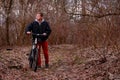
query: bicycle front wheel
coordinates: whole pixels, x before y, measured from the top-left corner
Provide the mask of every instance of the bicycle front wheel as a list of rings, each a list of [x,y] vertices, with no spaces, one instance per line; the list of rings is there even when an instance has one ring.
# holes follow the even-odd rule
[[[38,49],[36,47],[33,52],[34,52],[34,56],[32,64],[32,68],[36,73],[38,61]]]
[[[29,59],[29,67],[32,68],[33,60],[33,54],[34,54],[33,50],[31,50],[29,56],[28,61]]]

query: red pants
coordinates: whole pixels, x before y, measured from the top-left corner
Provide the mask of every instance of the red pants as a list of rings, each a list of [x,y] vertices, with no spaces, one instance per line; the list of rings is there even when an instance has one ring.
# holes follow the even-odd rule
[[[42,42],[39,42],[37,46],[39,47],[38,52],[38,66],[41,66],[41,53],[40,55],[41,51],[41,45],[43,50],[45,60],[45,64],[48,64],[49,62],[48,49],[48,42],[46,41]]]

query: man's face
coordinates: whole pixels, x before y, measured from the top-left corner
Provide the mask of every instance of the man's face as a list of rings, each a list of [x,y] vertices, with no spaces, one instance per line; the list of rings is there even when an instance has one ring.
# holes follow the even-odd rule
[[[37,14],[36,17],[36,19],[40,21],[41,19],[42,21],[42,18],[40,14]]]

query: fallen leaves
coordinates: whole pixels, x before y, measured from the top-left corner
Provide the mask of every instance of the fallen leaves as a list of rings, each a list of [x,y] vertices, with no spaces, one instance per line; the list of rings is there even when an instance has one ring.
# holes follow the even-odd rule
[[[120,68],[120,55],[118,51],[114,51],[114,49],[107,50],[109,51],[105,53],[105,58],[101,56],[104,50],[104,48],[95,48],[97,49],[88,48],[82,49],[77,46],[73,45],[63,44],[65,45],[57,45],[49,46],[49,47],[50,67],[47,69],[45,68],[44,61],[45,61],[42,53],[42,68],[38,69],[37,72],[32,71],[29,67],[28,62],[28,55],[27,55],[30,51],[30,47],[18,47],[14,48],[11,50],[1,49],[0,52],[0,80],[108,80],[117,79],[119,80]]]

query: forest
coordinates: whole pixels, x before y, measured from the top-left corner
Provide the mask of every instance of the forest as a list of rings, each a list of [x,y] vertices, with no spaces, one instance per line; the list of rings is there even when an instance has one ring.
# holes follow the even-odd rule
[[[0,35],[1,33],[0,40],[0,80],[11,80],[12,77],[15,80],[120,80],[120,24],[120,0],[0,0]],[[25,29],[31,22],[35,20],[36,13],[41,12],[44,14],[44,18],[49,24],[51,28],[52,32],[48,40],[49,45],[50,61],[50,66],[51,66],[49,70],[42,69],[35,73],[29,69],[28,64],[28,60],[26,54],[30,53],[31,41],[31,36],[25,35]],[[8,48],[12,49],[11,51],[7,51]],[[13,76],[14,73],[17,76]]]
[[[118,0],[44,0],[46,1],[40,0],[1,0],[0,3],[0,34],[4,34],[0,36],[0,45],[26,45],[30,43],[30,38],[26,37],[25,33],[24,32],[25,28],[29,23],[33,21],[37,12],[43,12],[45,18],[49,23],[52,29],[52,33],[49,40],[50,44],[78,44],[82,47],[93,46],[102,46],[104,43],[104,46],[111,45],[118,46],[120,37],[119,31],[120,21],[120,1]]]

